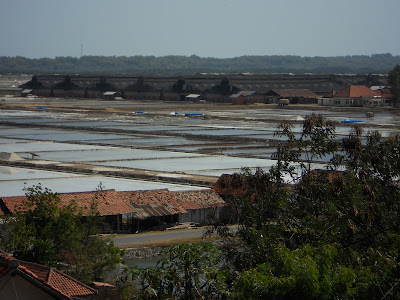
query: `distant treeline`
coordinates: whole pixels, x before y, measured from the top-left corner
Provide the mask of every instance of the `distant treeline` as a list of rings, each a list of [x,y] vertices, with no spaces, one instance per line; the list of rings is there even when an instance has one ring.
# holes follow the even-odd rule
[[[80,58],[72,57],[64,57],[31,59],[23,57],[0,57],[0,73],[10,73],[17,74],[21,73],[38,74],[70,74],[93,75],[103,74],[107,75],[151,75],[160,74],[164,75],[173,74],[216,73],[243,73],[247,72],[254,73],[351,73],[358,74],[387,73],[400,63],[400,56],[394,56],[390,54],[375,54],[370,56],[364,55],[329,57],[272,56],[244,56],[232,58],[202,58],[194,55],[190,56],[166,56],[162,57],[148,56],[134,56],[130,57],[122,56],[84,56]]]

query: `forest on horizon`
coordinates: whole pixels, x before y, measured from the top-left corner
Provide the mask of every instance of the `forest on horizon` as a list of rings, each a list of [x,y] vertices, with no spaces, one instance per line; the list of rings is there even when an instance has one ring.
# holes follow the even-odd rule
[[[79,58],[75,57],[35,58],[27,58],[19,56],[14,57],[0,56],[0,74],[19,74],[23,73],[34,74],[69,74],[92,75],[174,75],[179,74],[184,75],[200,73],[254,73],[259,74],[282,73],[292,73],[299,74],[310,73],[319,74],[323,73],[378,74],[386,74],[397,65],[400,65],[400,55],[385,54],[361,55],[326,57],[306,57],[286,55],[262,56],[245,56],[230,58],[214,58],[210,57],[204,58],[195,55],[189,56],[165,56],[161,57],[149,56],[83,56]]]

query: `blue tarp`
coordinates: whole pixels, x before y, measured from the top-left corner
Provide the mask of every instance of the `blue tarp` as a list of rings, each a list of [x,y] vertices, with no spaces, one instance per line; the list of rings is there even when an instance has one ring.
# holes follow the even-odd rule
[[[339,122],[344,123],[358,123],[363,122],[365,121],[359,120],[342,120]]]
[[[185,116],[201,116],[204,114],[200,113],[185,113]]]

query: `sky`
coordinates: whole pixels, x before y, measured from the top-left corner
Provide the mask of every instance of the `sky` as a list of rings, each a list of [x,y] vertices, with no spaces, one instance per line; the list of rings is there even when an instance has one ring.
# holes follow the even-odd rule
[[[388,53],[400,56],[400,0],[203,0],[63,0],[0,0],[0,56],[19,56],[35,58],[67,56],[78,57],[82,55],[117,56],[158,56],[176,55],[224,58],[229,58],[247,55],[273,55],[326,56],[366,55]]]

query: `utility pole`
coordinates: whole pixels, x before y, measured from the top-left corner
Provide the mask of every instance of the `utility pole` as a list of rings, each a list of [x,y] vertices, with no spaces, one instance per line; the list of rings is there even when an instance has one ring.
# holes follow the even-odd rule
[[[83,54],[83,45],[81,42],[81,53],[80,57],[82,58]]]

